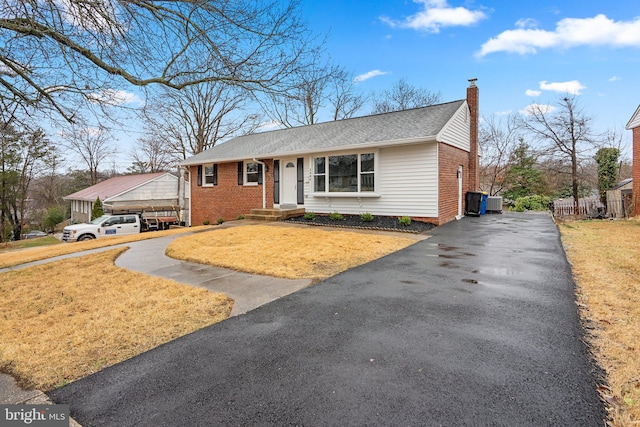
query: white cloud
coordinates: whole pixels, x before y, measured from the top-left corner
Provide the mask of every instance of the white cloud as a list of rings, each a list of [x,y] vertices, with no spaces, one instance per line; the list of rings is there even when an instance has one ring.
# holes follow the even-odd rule
[[[500,116],[507,116],[511,114],[512,114],[512,110],[508,109],[510,110],[498,111],[495,114],[495,115]]]
[[[357,84],[374,77],[390,74],[386,72],[376,69],[359,75],[354,78],[353,82]]]
[[[463,7],[451,7],[446,0],[414,0],[414,2],[423,5],[424,10],[408,17],[402,21],[396,20],[386,17],[380,17],[381,20],[392,27],[407,28],[435,33],[438,33],[442,27],[461,26],[469,26],[474,24],[487,17],[485,13],[478,10],[474,11]]]
[[[143,101],[135,94],[127,91],[108,89],[107,89],[87,95],[90,101],[116,106],[121,105],[137,103],[139,104]]]
[[[574,95],[580,95],[582,90],[587,88],[580,83],[580,82],[576,80],[564,82],[554,82],[548,83],[545,81],[540,81],[540,90],[559,92],[560,93],[566,93]]]
[[[556,108],[556,107],[546,104],[541,104],[533,103],[522,109],[518,112],[523,115],[531,116],[535,113],[539,113],[546,114],[553,112]]]
[[[528,89],[525,91],[525,95],[528,96],[532,97],[536,97],[541,95],[541,91],[534,90]]]
[[[535,28],[538,26],[538,22],[534,19],[530,18],[519,19],[515,24],[515,26],[522,29],[529,28]]]
[[[274,120],[269,120],[271,121],[264,122],[260,124],[256,130],[256,132],[263,132],[281,129],[284,127],[281,123]]]
[[[618,76],[613,76],[607,80],[610,82],[614,82],[617,81],[622,80],[622,78]]]
[[[522,27],[522,22],[526,22],[528,26],[534,22],[530,20],[520,20],[516,25],[518,29],[505,31],[484,43],[476,55],[480,57],[500,51],[522,54],[536,54],[540,49],[555,48],[568,48],[580,46],[640,47],[640,17],[630,21],[615,21],[601,14],[591,18],[578,19],[574,18],[566,18],[557,22],[554,32],[530,27]]]

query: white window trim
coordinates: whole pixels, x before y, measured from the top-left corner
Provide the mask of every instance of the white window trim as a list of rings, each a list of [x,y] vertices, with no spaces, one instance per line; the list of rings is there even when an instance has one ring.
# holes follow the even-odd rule
[[[313,155],[311,158],[311,166],[310,170],[311,176],[311,187],[312,191],[311,195],[314,197],[340,197],[344,198],[351,197],[364,197],[372,198],[381,197],[377,191],[379,183],[379,150],[362,150],[364,151],[353,152],[329,153],[322,155]],[[328,187],[329,183],[329,165],[328,158],[332,156],[345,156],[355,154],[358,156],[357,167],[357,172],[358,192],[330,192]],[[375,191],[360,191],[361,183],[361,154],[374,154],[374,187]],[[316,192],[315,188],[315,159],[321,157],[325,157],[325,174],[319,174],[325,176],[325,192]]]
[[[247,172],[247,168],[249,164],[256,163],[254,164],[259,164],[259,163],[251,161],[244,161],[243,164],[243,186],[256,186],[260,185],[259,182],[248,182],[247,176],[248,176]],[[260,173],[258,168],[258,172],[255,174],[257,175],[259,180],[259,175]]]
[[[210,175],[213,179],[214,174],[213,172],[214,164],[212,163],[210,164],[203,164],[202,167],[202,186],[205,187],[214,187],[213,181],[212,183],[207,183],[206,180],[206,168],[211,166],[212,170],[212,174]]]

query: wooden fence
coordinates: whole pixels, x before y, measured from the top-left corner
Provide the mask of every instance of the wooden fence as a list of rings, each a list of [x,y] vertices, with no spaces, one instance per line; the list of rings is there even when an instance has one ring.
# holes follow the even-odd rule
[[[573,198],[568,199],[558,199],[553,202],[551,209],[554,215],[558,217],[569,216],[573,216],[593,218],[604,218],[606,215],[606,207],[598,198],[587,198],[579,199],[579,204],[577,213]]]

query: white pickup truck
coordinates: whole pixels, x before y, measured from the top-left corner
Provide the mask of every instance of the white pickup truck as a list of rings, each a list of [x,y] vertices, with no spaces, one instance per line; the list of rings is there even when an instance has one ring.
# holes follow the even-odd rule
[[[81,241],[94,239],[109,236],[116,236],[140,233],[144,227],[139,215],[133,214],[124,214],[120,215],[105,215],[95,219],[88,223],[80,224],[76,224],[64,227],[63,232],[62,241],[66,242]]]

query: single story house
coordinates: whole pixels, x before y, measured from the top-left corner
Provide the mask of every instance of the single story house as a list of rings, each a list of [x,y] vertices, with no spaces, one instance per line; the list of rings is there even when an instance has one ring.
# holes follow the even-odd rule
[[[632,186],[631,217],[640,214],[640,207],[638,203],[640,202],[640,105],[638,107],[629,121],[626,126],[626,129],[632,130],[633,138],[633,144],[632,155],[633,159],[632,166],[632,178],[633,182]]]
[[[620,182],[613,188],[606,191],[607,212],[607,216],[613,218],[625,218],[629,216],[631,209],[631,204],[633,181],[631,177]]]
[[[465,99],[425,107],[240,136],[195,155],[180,164],[190,169],[191,183],[190,213],[193,224],[235,219],[256,209],[304,209],[308,212],[321,213],[361,214],[366,212],[379,216],[409,216],[414,219],[439,225],[461,217],[464,211],[463,202],[465,192],[479,190],[478,129],[478,88],[472,78]]]
[[[180,185],[181,178],[169,172],[160,172],[156,173],[140,174],[118,176],[104,181],[64,197],[64,200],[71,201],[71,222],[89,222],[93,206],[98,197],[101,201],[105,212],[112,213],[123,211],[143,211],[141,210],[164,212],[168,215],[180,215],[181,221],[187,221],[188,213],[179,206],[188,206],[189,186],[184,184]]]

